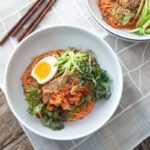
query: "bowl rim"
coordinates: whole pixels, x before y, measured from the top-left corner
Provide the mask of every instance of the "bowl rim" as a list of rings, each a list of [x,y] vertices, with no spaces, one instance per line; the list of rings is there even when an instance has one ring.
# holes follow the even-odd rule
[[[148,38],[144,39],[130,38],[125,37],[120,35],[116,33],[111,31],[111,30],[106,27],[104,26],[106,25],[103,25],[93,12],[88,2],[88,0],[85,0],[86,6],[87,7],[90,14],[97,23],[105,30],[109,33],[112,34],[112,35],[124,40],[132,42],[149,42],[150,40],[150,35]]]
[[[26,37],[15,47],[13,52],[9,58],[8,62],[7,62],[5,71],[4,76],[4,91],[8,105],[9,105],[9,107],[19,122],[23,125],[28,129],[34,133],[45,138],[50,139],[63,141],[61,140],[72,140],[81,138],[91,134],[95,132],[99,129],[103,127],[108,121],[112,116],[116,110],[119,104],[121,98],[123,87],[123,78],[121,66],[117,57],[115,53],[112,48],[108,45],[108,43],[101,38],[96,34],[88,30],[81,27],[68,25],[53,25],[55,26],[51,26],[38,30]],[[114,58],[116,62],[119,76],[120,80],[120,92],[117,97],[117,102],[116,106],[115,106],[112,114],[107,118],[105,120],[101,126],[97,126],[97,127],[92,129],[88,131],[84,134],[81,134],[75,137],[71,137],[71,138],[68,137],[62,138],[50,136],[50,135],[48,136],[42,133],[26,124],[26,123],[23,118],[20,117],[17,113],[13,107],[11,103],[11,101],[8,95],[7,91],[7,76],[8,76],[7,72],[9,71],[10,67],[10,63],[13,59],[13,57],[18,50],[19,52],[19,48],[23,45],[22,44],[28,40],[32,39],[32,37],[37,36],[35,35],[46,30],[50,30],[55,29],[57,28],[68,28],[73,29],[80,30],[94,36],[98,39],[102,41],[104,44],[109,50],[109,51]]]

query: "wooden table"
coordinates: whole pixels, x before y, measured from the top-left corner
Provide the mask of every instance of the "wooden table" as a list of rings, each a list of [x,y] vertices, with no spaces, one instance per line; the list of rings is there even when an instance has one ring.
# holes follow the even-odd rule
[[[0,89],[0,150],[33,150],[33,148],[27,137],[21,127],[19,123],[16,119],[12,113],[9,108],[5,97],[3,92]]]

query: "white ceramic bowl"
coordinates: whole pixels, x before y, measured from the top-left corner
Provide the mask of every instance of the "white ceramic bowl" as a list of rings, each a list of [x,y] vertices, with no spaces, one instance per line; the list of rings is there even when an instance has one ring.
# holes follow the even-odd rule
[[[39,135],[50,139],[63,140],[68,140],[75,139],[86,136],[86,135],[90,134],[99,129],[108,121],[115,111],[119,103],[122,91],[122,74],[120,65],[116,56],[113,50],[109,47],[107,43],[92,33],[80,28],[68,26],[57,26],[53,27],[38,31],[33,34],[29,36],[24,40],[17,46],[8,63],[5,74],[4,89],[8,103],[12,111],[15,115],[18,120],[26,127],[35,133]],[[25,69],[30,63],[33,57],[37,56],[37,55],[48,51],[54,49],[54,50],[60,48],[66,48],[70,46],[72,46],[80,48],[81,47],[85,49],[89,49],[93,50],[97,57],[98,61],[102,68],[106,69],[110,75],[113,81],[111,88],[112,93],[111,97],[107,100],[97,102],[97,103],[94,109],[88,116],[81,120],[73,122],[65,123],[65,128],[60,131],[53,131],[50,129],[42,126],[40,121],[33,116],[29,115],[26,110],[27,108],[27,104],[24,100],[25,96],[23,94],[23,90],[21,84],[21,77]]]
[[[85,0],[86,2],[86,4],[90,13],[100,26],[104,28],[107,31],[116,36],[125,40],[136,42],[149,41],[150,39],[150,35],[145,35],[141,36],[137,35],[134,33],[129,33],[129,30],[125,29],[116,29],[107,24],[102,18],[101,12],[100,11],[97,5],[98,0]]]

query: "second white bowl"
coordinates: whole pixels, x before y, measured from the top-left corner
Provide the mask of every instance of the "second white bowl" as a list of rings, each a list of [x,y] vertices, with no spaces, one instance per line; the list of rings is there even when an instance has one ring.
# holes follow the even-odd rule
[[[98,0],[85,0],[90,13],[99,25],[105,29],[105,30],[114,35],[122,39],[129,41],[137,42],[150,41],[150,34],[148,35],[144,35],[140,36],[134,33],[129,33],[129,30],[125,29],[116,29],[107,24],[103,19],[103,18],[99,9],[97,5]]]

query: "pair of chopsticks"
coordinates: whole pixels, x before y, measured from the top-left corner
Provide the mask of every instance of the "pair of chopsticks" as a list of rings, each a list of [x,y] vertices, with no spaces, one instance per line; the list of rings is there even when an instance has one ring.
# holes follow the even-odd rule
[[[3,45],[7,39],[11,36],[15,37],[21,30],[26,23],[33,15],[42,5],[46,0],[37,0],[25,14],[8,32],[2,39],[0,42],[0,45]],[[50,9],[54,4],[57,1],[55,0],[49,0],[37,15],[31,22],[27,27],[19,36],[17,40],[18,40],[19,43],[24,37],[25,37],[31,33],[32,33],[42,20]]]

